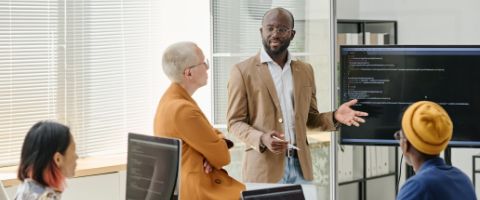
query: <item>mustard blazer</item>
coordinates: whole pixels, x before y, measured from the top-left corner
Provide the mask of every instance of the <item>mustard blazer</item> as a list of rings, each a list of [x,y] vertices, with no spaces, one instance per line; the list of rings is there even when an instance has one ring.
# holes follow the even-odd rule
[[[284,132],[283,118],[280,105],[273,80],[270,72],[266,63],[261,63],[259,54],[235,65],[231,71],[228,86],[228,109],[227,113],[228,123],[228,132],[233,134],[245,143],[246,147],[242,171],[243,182],[263,182],[276,183],[282,179],[284,171],[284,163],[285,155],[281,154],[274,154],[268,150],[261,152],[259,148],[261,134],[274,130]],[[317,109],[316,90],[313,70],[311,65],[297,60],[292,60],[291,66],[294,88],[294,115],[296,136],[295,143],[300,149],[298,155],[304,179],[309,180],[313,179],[312,161],[309,146],[306,135],[306,128],[319,128],[326,131],[336,130],[333,123],[332,112],[323,113],[319,113]]]
[[[178,138],[182,140],[182,153],[180,177],[180,198],[186,200],[209,200],[213,199],[230,200],[239,200],[241,191],[245,190],[245,186],[228,175],[222,168],[230,163],[230,156],[228,148],[222,134],[217,130],[212,127],[196,103],[182,86],[173,82],[160,101],[157,110],[154,123],[154,132],[156,136],[169,137]],[[204,172],[203,163],[205,158],[214,168],[211,173],[207,174]]]

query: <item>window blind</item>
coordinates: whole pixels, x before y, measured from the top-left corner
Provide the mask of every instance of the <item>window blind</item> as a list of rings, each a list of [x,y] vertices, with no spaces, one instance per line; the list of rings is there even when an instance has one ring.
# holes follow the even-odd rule
[[[40,119],[55,119],[57,114],[56,104],[58,97],[57,89],[58,83],[57,69],[58,59],[58,10],[59,6],[57,0],[47,0],[25,1],[0,1],[0,159],[0,165],[14,164],[18,161],[24,137],[30,126]]]
[[[152,8],[151,0],[123,0],[119,1],[103,0],[68,0],[66,8],[66,73],[65,77],[66,97],[66,120],[71,127],[78,142],[77,148],[81,156],[126,152],[127,145],[126,140],[128,132],[150,133],[153,119],[152,94],[152,64],[151,41],[153,37],[159,37],[154,33],[156,28],[151,26]]]
[[[152,71],[159,66],[158,50],[153,51],[159,44],[159,18],[160,2],[153,0],[71,0],[65,1],[49,0],[0,1],[0,166],[17,164],[25,134],[34,123],[40,120],[55,120],[70,126],[77,143],[77,153],[81,156],[126,152],[126,138],[128,132],[151,133],[156,101],[152,94]]]

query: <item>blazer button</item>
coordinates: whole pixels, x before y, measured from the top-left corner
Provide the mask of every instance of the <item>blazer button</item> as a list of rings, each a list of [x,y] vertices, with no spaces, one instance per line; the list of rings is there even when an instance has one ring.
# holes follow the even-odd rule
[[[283,119],[281,118],[279,118],[278,121],[279,123],[283,123]]]
[[[214,180],[216,184],[221,184],[221,180],[220,179],[216,179]]]

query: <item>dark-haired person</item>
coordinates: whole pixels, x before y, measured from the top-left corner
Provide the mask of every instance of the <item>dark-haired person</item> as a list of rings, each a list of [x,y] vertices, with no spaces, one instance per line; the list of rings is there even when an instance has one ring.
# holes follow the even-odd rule
[[[163,54],[162,63],[163,70],[172,83],[162,97],[158,105],[154,125],[155,136],[172,137],[182,139],[182,147],[180,181],[180,198],[186,200],[238,200],[240,197],[240,192],[245,189],[244,185],[228,175],[226,171],[222,168],[230,163],[229,144],[234,145],[231,141],[225,140],[223,134],[219,131],[213,128],[193,98],[191,97],[196,90],[207,85],[209,65],[202,51],[195,43],[189,42],[178,42],[168,47]]]
[[[23,183],[18,187],[15,200],[57,200],[61,199],[61,194],[64,190],[66,178],[74,176],[76,165],[77,156],[75,143],[72,135],[68,127],[59,123],[48,121],[41,121],[33,125],[28,132],[25,137],[21,153],[21,157],[18,172],[18,178]]]
[[[232,68],[228,85],[228,131],[246,144],[246,150],[243,162],[243,181],[248,182],[289,183],[304,183],[313,179],[312,161],[306,134],[307,127],[327,131],[332,131],[336,129],[336,122],[348,125],[358,126],[365,121],[361,116],[367,116],[367,113],[353,110],[349,107],[356,104],[357,100],[352,100],[343,104],[334,112],[320,113],[317,108],[316,89],[314,74],[311,64],[295,59],[288,49],[290,42],[295,35],[293,15],[287,10],[283,8],[275,8],[266,12],[262,20],[260,31],[263,47],[257,54],[237,64]],[[299,149],[291,148],[293,144]]]
[[[397,196],[397,200],[472,200],[477,199],[472,182],[465,174],[455,167],[446,164],[444,160],[439,155],[447,146],[452,136],[453,126],[452,122],[447,112],[439,105],[433,102],[427,101],[421,101],[410,105],[404,113],[402,119],[402,129],[394,134],[395,138],[399,140],[400,146],[407,164],[412,166],[416,174],[405,182]]]

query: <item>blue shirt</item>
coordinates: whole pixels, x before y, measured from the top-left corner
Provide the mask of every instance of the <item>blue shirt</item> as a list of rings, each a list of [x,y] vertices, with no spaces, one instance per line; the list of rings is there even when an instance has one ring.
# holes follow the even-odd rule
[[[402,187],[397,197],[397,200],[477,200],[473,185],[469,178],[457,168],[452,166],[446,165],[445,161],[442,158],[438,157],[429,160],[423,163],[417,174],[408,179]]]

